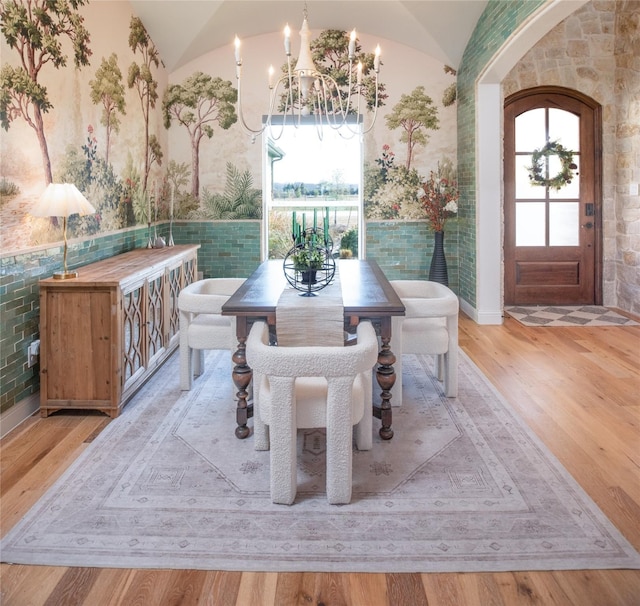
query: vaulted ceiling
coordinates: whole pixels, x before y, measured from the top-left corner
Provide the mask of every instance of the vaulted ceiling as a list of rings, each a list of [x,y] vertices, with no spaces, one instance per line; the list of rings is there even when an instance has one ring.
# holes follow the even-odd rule
[[[171,72],[200,56],[222,46],[232,45],[235,35],[244,38],[282,30],[287,22],[295,32],[302,22],[303,10],[307,8],[309,25],[312,30],[337,29],[351,31],[354,27],[361,32],[407,45],[457,69],[465,47],[488,0],[311,0],[307,2],[292,0],[131,0],[132,9],[142,21],[159,51],[166,67]]]

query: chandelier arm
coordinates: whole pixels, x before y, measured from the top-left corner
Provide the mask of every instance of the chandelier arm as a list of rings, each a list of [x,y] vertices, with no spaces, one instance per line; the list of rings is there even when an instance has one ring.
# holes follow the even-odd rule
[[[284,119],[280,127],[280,131],[278,135],[274,135],[274,126],[272,122],[273,113],[275,108],[276,99],[279,97],[278,92],[281,84],[284,90],[285,83],[287,80],[287,76],[282,76],[272,89],[270,105],[269,106],[269,111],[265,125],[265,128],[268,124],[270,137],[274,140],[279,140],[284,132],[285,121]],[[287,101],[285,103],[285,118],[289,99],[287,96]]]
[[[291,111],[293,119],[294,113],[295,101],[293,95],[294,85],[294,76],[291,64],[291,58],[289,54],[287,57],[287,76],[289,84],[287,98],[284,110],[285,122],[287,114]],[[299,81],[298,84],[299,87]]]
[[[323,109],[322,103],[324,90],[323,92],[322,88],[324,84],[320,78],[316,78],[314,82],[314,87],[317,111],[313,112],[315,124],[316,124],[316,130],[319,140],[322,141],[324,133],[323,130],[323,113],[326,112],[326,94],[324,95],[325,101],[325,108]],[[327,116],[327,123],[328,121],[328,114]]]
[[[255,138],[263,132],[265,128],[264,124],[260,130],[253,129],[246,123],[242,109],[241,93],[242,87],[241,83],[242,81],[242,62],[238,61],[236,64],[236,73],[238,94],[237,97],[237,111],[240,122],[241,125],[246,132],[252,136],[252,141],[255,141]]]
[[[375,123],[377,115],[379,95],[378,94],[379,90],[378,85],[378,72],[376,69],[375,74],[375,97],[374,110],[371,124],[367,128],[362,131],[362,135],[368,133],[373,127]],[[364,128],[364,121],[363,126]]]

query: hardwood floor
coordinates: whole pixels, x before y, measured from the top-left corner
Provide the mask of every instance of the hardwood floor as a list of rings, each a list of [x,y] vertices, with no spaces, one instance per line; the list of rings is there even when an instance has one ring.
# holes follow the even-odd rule
[[[640,326],[603,328],[528,328],[507,317],[503,326],[480,326],[461,315],[460,346],[468,354],[636,549],[640,549]],[[296,605],[403,606],[526,605],[637,606],[640,602],[640,571],[610,570],[444,574],[358,574],[268,573],[74,568],[1,564],[0,573],[0,602],[5,606],[43,605],[148,605],[283,606]],[[32,417],[0,442],[2,503],[0,518],[3,535],[19,520],[110,420],[99,414],[60,413],[47,418]]]

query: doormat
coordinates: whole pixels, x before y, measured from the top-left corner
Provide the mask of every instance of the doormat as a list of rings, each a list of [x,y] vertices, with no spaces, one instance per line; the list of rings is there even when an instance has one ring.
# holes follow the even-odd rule
[[[625,326],[638,325],[639,323],[605,307],[589,305],[590,306],[513,306],[505,307],[505,312],[525,326],[549,326],[553,327],[586,326]]]

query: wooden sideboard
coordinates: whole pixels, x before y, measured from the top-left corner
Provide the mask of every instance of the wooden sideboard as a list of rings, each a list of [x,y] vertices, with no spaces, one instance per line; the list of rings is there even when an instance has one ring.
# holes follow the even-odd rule
[[[181,289],[197,279],[197,251],[200,245],[182,245],[157,249],[140,249],[112,257],[80,268],[78,278],[63,280],[49,278],[40,281],[40,409],[42,417],[61,409],[98,409],[114,418],[135,392],[179,344],[179,321],[178,296]]]

